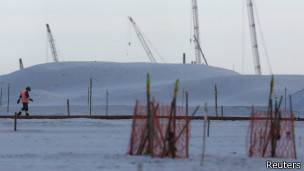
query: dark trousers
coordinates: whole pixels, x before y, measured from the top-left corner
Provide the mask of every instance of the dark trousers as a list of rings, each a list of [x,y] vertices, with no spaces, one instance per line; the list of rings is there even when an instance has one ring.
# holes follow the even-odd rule
[[[28,103],[23,103],[23,108],[22,106],[21,111],[25,111],[26,113],[28,110]]]
[[[28,114],[28,103],[22,103],[23,105],[21,109],[18,113],[18,115],[21,115],[22,111],[23,111],[27,112],[25,113]]]

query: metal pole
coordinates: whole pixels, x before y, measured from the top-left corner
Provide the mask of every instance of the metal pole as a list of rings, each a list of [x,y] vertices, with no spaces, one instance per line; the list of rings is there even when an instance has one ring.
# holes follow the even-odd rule
[[[186,130],[186,134],[187,138],[186,139],[186,156],[188,159],[189,155],[189,147],[188,149],[189,145],[189,127],[187,124]],[[186,110],[186,114],[187,120],[186,118],[187,123],[186,124],[191,121],[190,120],[188,117],[189,117],[189,111],[188,107],[189,109],[188,104],[189,106],[188,99],[188,93],[186,90],[185,95]]]
[[[88,86],[87,93],[87,104],[89,108],[90,105],[90,86]]]
[[[294,156],[295,159],[297,159],[296,148],[295,134],[294,129],[294,123],[292,124],[293,128],[292,127],[293,131],[292,129],[293,144]],[[293,119],[295,117],[293,113],[292,101],[292,97],[293,96],[289,95],[289,99],[290,111],[290,115]]]
[[[290,113],[293,114],[293,110],[292,97],[293,96],[289,95],[289,103],[290,109]]]
[[[210,135],[210,120],[208,119],[207,132],[207,137],[211,136]]]
[[[108,111],[109,101],[109,93],[107,89],[106,94],[106,107],[105,111],[106,117],[108,115]]]
[[[70,106],[69,99],[67,99],[67,115],[70,116]]]
[[[223,120],[224,110],[223,106],[222,105],[221,108],[221,116]]]
[[[15,113],[14,116],[14,131],[17,131],[17,113]]]
[[[284,111],[286,114],[287,110],[287,89],[285,86],[284,95]]]
[[[184,106],[185,95],[185,91],[183,87],[182,91],[181,104],[181,106]]]
[[[188,117],[189,113],[189,107],[188,105],[189,101],[188,103],[189,97],[188,91],[185,92],[186,108],[186,114]]]
[[[207,123],[208,125],[208,116],[207,112],[205,112],[204,117],[204,122],[203,133],[203,137],[202,152],[201,161],[200,165],[203,166],[204,159],[205,155],[206,141]]]
[[[214,88],[215,100],[215,109],[216,117],[218,117],[218,92],[216,83]]]
[[[92,81],[93,83],[92,78],[90,78],[90,92],[89,90],[90,94],[89,98],[90,106],[90,117],[92,114]]]
[[[0,95],[0,109],[2,106],[2,101],[3,91],[1,86]]]
[[[10,97],[10,84],[8,84],[8,90],[7,94],[8,92],[7,103],[7,113],[9,113]]]

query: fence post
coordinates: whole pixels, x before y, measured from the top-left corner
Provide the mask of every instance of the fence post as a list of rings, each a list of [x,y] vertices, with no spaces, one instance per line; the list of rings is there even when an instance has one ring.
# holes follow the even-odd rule
[[[17,113],[15,113],[14,116],[14,131],[17,131]]]
[[[292,97],[293,96],[289,95],[289,101],[290,113],[293,114],[293,110]]]
[[[189,96],[188,91],[185,92],[185,96],[186,110],[186,114],[188,117],[189,113]]]
[[[107,89],[106,94],[106,105],[105,112],[106,116],[108,116],[108,112],[109,108],[108,109],[109,105],[109,93]]]
[[[8,90],[7,95],[8,93],[7,102],[7,113],[9,113],[10,97],[10,84],[8,84]]]
[[[0,109],[2,106],[2,101],[3,91],[1,86],[0,95]]]
[[[92,78],[90,78],[89,85],[89,111],[91,117],[92,115],[92,81],[93,83]]]
[[[207,131],[207,137],[211,136],[210,135],[210,119],[208,118]]]
[[[191,118],[189,118],[189,108],[188,110],[189,102],[188,103],[189,96],[188,91],[185,91],[185,97],[186,113],[186,119],[187,117],[186,122],[186,124],[188,124],[190,122]],[[189,145],[189,131],[190,133],[189,128],[189,126],[187,125],[186,128],[186,138],[187,136],[186,141],[186,148],[187,146],[186,151],[186,156],[188,159],[189,155],[189,147],[188,149]]]
[[[287,89],[285,86],[284,93],[284,112],[287,113]]]
[[[295,153],[294,156],[295,159],[297,159],[296,148],[296,146],[295,141],[296,143],[294,129],[294,123],[293,125],[293,129],[292,133],[293,141],[294,142],[293,145],[293,149]],[[293,115],[293,110],[292,97],[293,96],[289,95],[289,99],[290,111],[290,115],[291,117],[295,117],[294,113]]]
[[[70,106],[69,99],[67,99],[67,115],[70,116]]]
[[[203,135],[203,139],[202,152],[201,161],[200,165],[203,166],[204,159],[205,155],[206,142],[206,138],[207,124],[209,125],[208,122],[209,118],[208,120],[208,116],[207,112],[205,112],[204,116],[204,120]]]
[[[153,156],[153,136],[152,132],[154,132],[153,121],[151,110],[151,103],[150,84],[150,76],[148,72],[146,80],[146,90],[147,106],[147,134],[148,148],[147,152],[148,154]]]
[[[210,121],[208,118],[207,123],[207,137],[209,137],[209,131],[210,125]],[[204,109],[205,113],[209,114],[208,113],[208,105],[206,102],[204,105]]]
[[[87,91],[87,103],[89,109],[90,103],[90,86],[88,86]]]
[[[224,112],[224,108],[225,107],[221,106],[221,117],[223,120]]]
[[[214,88],[215,102],[215,109],[216,117],[218,117],[218,94],[217,85],[215,84]]]

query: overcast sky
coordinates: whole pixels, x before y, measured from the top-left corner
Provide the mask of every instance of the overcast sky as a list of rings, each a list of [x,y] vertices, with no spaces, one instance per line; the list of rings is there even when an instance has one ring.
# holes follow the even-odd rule
[[[104,61],[127,62],[147,62],[148,59],[136,36],[132,27],[126,17],[131,15],[153,46],[168,63],[180,63],[182,53],[187,52],[187,61],[194,60],[193,46],[189,40],[192,33],[191,10],[191,0],[0,0],[0,7],[0,54],[1,58],[0,69],[0,74],[10,73],[18,69],[18,58],[22,57],[26,67],[52,60],[48,46],[45,24],[49,22],[55,38],[60,61]],[[201,34],[201,43],[209,64],[215,66],[233,69],[241,73],[254,74],[250,44],[247,12],[244,8],[246,0],[198,0]],[[259,17],[271,63],[273,72],[277,74],[304,74],[304,48],[303,44],[304,38],[304,0],[255,0]],[[261,57],[262,71],[265,75],[269,73],[266,57],[262,51]],[[242,48],[245,55],[242,63]],[[127,46],[130,41],[132,46]],[[243,46],[241,40],[245,40]]]

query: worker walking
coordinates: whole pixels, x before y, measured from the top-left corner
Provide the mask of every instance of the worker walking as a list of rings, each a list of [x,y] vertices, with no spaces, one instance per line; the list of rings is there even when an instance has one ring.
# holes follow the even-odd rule
[[[25,111],[27,117],[28,115],[29,117],[28,108],[29,101],[33,102],[34,101],[30,98],[29,93],[31,90],[31,89],[28,85],[28,87],[20,92],[19,99],[17,100],[17,104],[19,104],[21,100],[23,106],[22,106],[21,110],[17,113],[17,115],[21,115],[22,112]]]

